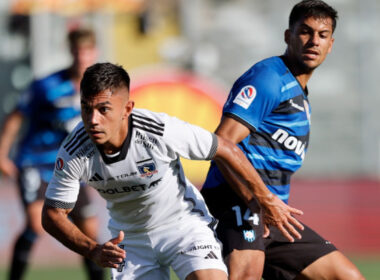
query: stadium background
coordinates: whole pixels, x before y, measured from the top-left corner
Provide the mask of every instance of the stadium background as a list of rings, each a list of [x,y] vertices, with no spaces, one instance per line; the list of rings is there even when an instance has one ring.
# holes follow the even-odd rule
[[[0,6],[0,119],[12,109],[20,92],[24,89],[33,77],[41,77],[70,63],[65,40],[66,31],[80,25],[90,26],[96,31],[101,55],[100,61],[109,61],[121,64],[130,72],[132,80],[132,96],[138,107],[146,107],[156,111],[164,111],[211,130],[215,129],[219,119],[222,105],[234,80],[256,61],[272,55],[280,55],[284,52],[283,33],[287,26],[287,18],[291,8],[298,1],[258,0],[109,0],[2,0]],[[379,46],[380,0],[330,0],[328,2],[340,12],[333,51],[322,66],[315,73],[309,83],[310,97],[313,109],[311,143],[304,165],[294,178],[290,202],[294,206],[304,210],[305,214],[301,219],[332,241],[358,264],[368,279],[380,279],[380,155],[380,119],[377,69],[380,62]],[[15,234],[21,229],[23,214],[13,181],[0,178],[0,280],[4,275]],[[32,269],[45,269],[53,267],[79,268],[78,258],[50,237],[44,236],[33,252]],[[184,162],[186,171],[192,181],[201,185],[209,164]],[[103,210],[104,202],[99,200],[99,214],[103,225],[101,238],[106,241],[108,234],[104,224],[108,216]]]

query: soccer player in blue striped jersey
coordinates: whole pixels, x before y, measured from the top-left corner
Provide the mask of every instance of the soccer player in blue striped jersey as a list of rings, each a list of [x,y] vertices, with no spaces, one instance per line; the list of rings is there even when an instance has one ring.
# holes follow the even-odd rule
[[[93,31],[85,28],[71,31],[68,35],[68,39],[73,61],[70,67],[34,81],[26,91],[22,93],[20,100],[14,110],[6,117],[0,137],[0,170],[4,176],[17,177],[18,185],[25,212],[25,227],[16,240],[14,248],[12,261],[10,266],[9,279],[14,280],[22,279],[28,266],[30,253],[39,236],[43,233],[41,222],[41,214],[45,190],[53,174],[56,156],[61,143],[71,130],[80,120],[80,107],[79,82],[86,68],[96,62],[97,56],[96,39]],[[72,220],[81,227],[83,231],[96,238],[97,232],[97,221],[94,209],[91,204],[88,188],[82,187],[80,193],[78,202],[71,216]],[[86,258],[85,264],[90,280],[103,279],[102,269]],[[14,161],[9,158],[9,153],[15,139],[19,133],[23,124],[25,132],[16,149],[16,156]]]
[[[334,41],[333,34],[336,24],[337,12],[325,2],[317,0],[305,0],[294,6],[289,17],[289,28],[285,32],[286,51],[284,55],[267,58],[255,64],[235,82],[223,109],[223,117],[215,133],[238,144],[261,178],[261,182],[275,195],[287,203],[289,196],[291,175],[301,167],[309,142],[310,121],[311,109],[309,105],[307,83],[313,72],[325,59],[330,52]],[[203,187],[202,193],[211,212],[219,221],[217,233],[223,244],[223,253],[226,259],[231,279],[304,279],[364,279],[357,268],[329,242],[305,225],[299,227],[300,234],[293,225],[285,225],[285,229],[293,235],[286,234],[281,226],[277,230],[278,221],[266,218],[265,209],[261,209],[250,192],[241,192],[243,183],[230,179],[233,172],[221,164],[213,162]]]

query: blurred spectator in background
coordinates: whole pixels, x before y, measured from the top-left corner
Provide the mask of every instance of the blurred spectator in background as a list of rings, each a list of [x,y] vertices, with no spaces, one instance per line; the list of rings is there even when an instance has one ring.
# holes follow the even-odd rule
[[[41,213],[46,187],[52,176],[57,152],[62,141],[77,123],[80,119],[80,108],[79,83],[86,68],[96,62],[98,54],[95,35],[91,29],[75,29],[68,34],[69,45],[73,60],[70,67],[52,74],[44,78],[33,81],[28,90],[23,93],[15,109],[5,118],[0,136],[0,170],[3,176],[16,178],[25,212],[25,226],[15,243],[9,275],[9,279],[13,280],[22,279],[29,262],[29,256],[34,243],[43,232],[41,224]],[[71,215],[72,221],[85,233],[96,240],[97,234],[97,226],[98,222],[95,216],[95,210],[91,203],[88,188],[82,186],[79,194],[78,201]],[[103,270],[88,259],[84,259],[85,266],[90,280],[103,279]],[[10,150],[20,134],[24,135],[16,148],[15,160],[10,159]],[[21,133],[22,129],[25,125],[25,133]]]

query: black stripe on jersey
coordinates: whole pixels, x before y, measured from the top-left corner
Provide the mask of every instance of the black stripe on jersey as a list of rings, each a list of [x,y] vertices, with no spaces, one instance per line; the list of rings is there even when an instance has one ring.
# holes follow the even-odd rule
[[[272,112],[276,114],[281,114],[286,115],[304,112],[307,108],[304,107],[304,100],[305,100],[302,94],[297,96],[296,96],[280,103],[278,107],[274,110]]]
[[[284,170],[274,170],[256,169],[256,170],[266,185],[275,186],[281,186],[290,184],[290,180],[291,176],[293,173],[292,171]]]
[[[137,125],[134,123],[133,125],[134,127],[148,132],[161,136],[163,136],[163,133],[162,132],[158,132],[148,128]]]
[[[54,200],[46,198],[45,200],[45,204],[48,206],[55,208],[66,209],[73,209],[75,205],[75,202],[70,203],[68,202],[64,202],[56,200]]]
[[[150,158],[136,162],[138,164],[149,161],[150,161],[154,160],[151,158]]]
[[[147,117],[141,116],[137,114],[133,113],[132,116],[134,118],[136,118],[133,120],[137,120],[135,119],[137,118],[141,120],[141,119],[152,123],[152,122],[159,126],[161,126],[163,129],[165,125],[162,123],[160,123],[156,121],[153,119]]]
[[[75,141],[79,138],[83,137],[83,136],[86,132],[85,133],[84,127],[83,127],[79,129],[74,135],[64,146],[65,149],[69,147],[68,146],[74,145]]]
[[[91,179],[88,181],[101,181],[104,179],[97,173],[95,173]]]
[[[163,136],[164,129],[164,125],[163,123],[159,123],[149,118],[144,117],[133,114],[132,115],[132,122],[134,127],[138,128],[151,133],[161,136]]]
[[[87,133],[85,137],[81,137],[83,138],[77,143],[73,142],[75,143],[72,143],[77,145],[68,148],[67,150],[70,156],[85,142],[89,139],[89,135],[88,137]],[[78,140],[80,139],[79,137]]]
[[[283,144],[278,143],[278,142],[273,139],[272,138],[270,134],[257,132],[255,133],[251,133],[250,135],[249,144],[251,145],[267,147],[274,149],[283,149]],[[295,136],[296,138],[304,143],[306,143],[305,148],[307,148],[309,143],[308,144],[309,134],[302,136]]]
[[[218,223],[218,219],[217,221],[214,217],[212,217],[212,221],[208,224],[208,227],[214,231],[215,234],[215,230]]]
[[[231,113],[227,113],[229,112],[225,113],[224,112],[223,116],[231,118],[237,121],[247,127],[251,132],[255,132],[256,130],[256,128],[244,120],[237,116]]]

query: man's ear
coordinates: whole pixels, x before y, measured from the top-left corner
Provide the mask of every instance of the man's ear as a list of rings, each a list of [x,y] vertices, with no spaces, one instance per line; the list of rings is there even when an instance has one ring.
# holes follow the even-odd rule
[[[287,45],[288,45],[290,41],[291,31],[288,29],[286,29],[284,33],[284,40]]]
[[[125,107],[126,110],[125,111],[126,115],[124,116],[127,117],[131,114],[134,107],[134,101],[132,100],[128,100],[128,101]]]

